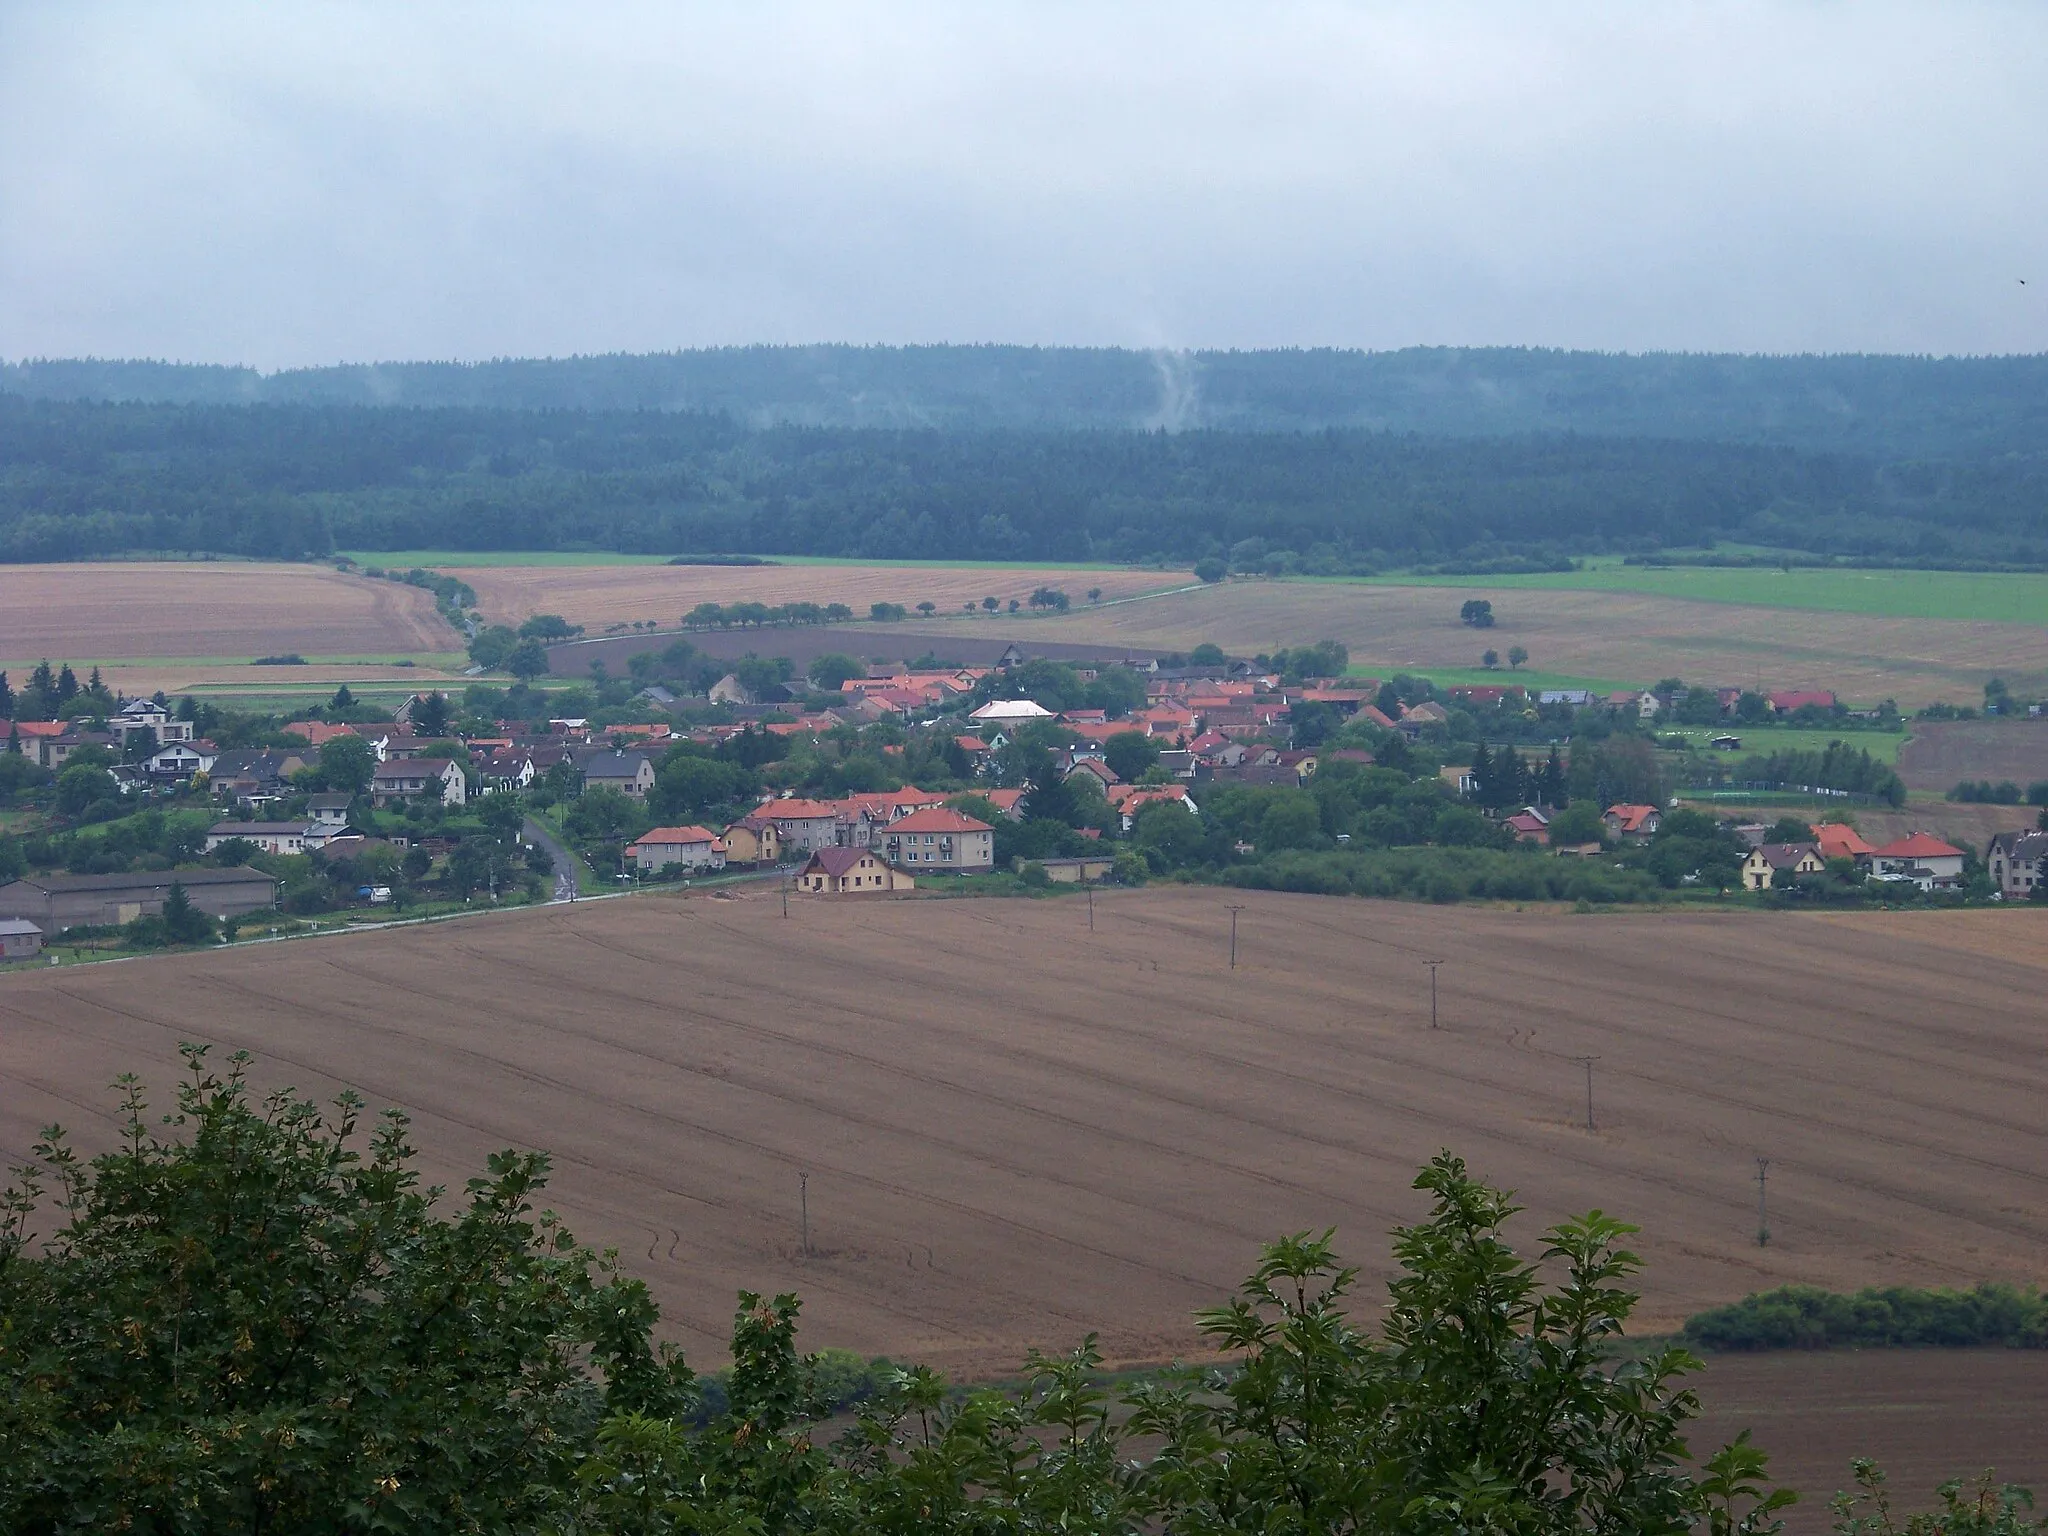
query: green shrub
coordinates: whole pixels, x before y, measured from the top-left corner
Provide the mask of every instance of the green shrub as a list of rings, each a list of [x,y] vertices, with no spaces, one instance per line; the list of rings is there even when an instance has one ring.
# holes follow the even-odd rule
[[[1897,1287],[1865,1289],[1852,1295],[1801,1286],[1781,1287],[1687,1319],[1683,1332],[1688,1341],[1706,1349],[1732,1351],[1887,1346],[2048,1348],[2048,1297],[1995,1283],[1966,1291]]]

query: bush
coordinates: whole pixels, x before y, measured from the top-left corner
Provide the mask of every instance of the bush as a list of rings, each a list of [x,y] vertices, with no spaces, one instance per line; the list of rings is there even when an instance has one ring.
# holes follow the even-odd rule
[[[1701,1348],[1728,1351],[1811,1349],[1866,1346],[2048,1348],[2048,1297],[1995,1283],[1966,1291],[1896,1287],[1867,1289],[1851,1295],[1798,1285],[1750,1295],[1740,1302],[1693,1316],[1683,1325],[1685,1339]]]

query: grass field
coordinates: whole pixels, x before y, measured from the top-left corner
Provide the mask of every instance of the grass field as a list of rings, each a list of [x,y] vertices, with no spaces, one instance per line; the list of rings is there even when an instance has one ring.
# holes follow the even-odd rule
[[[1987,677],[2002,674],[2017,692],[2048,691],[2048,649],[2037,626],[1787,608],[1762,608],[1628,591],[1485,587],[1498,621],[1482,632],[1458,622],[1462,591],[1436,586],[1304,581],[1236,581],[1068,615],[1047,627],[1017,627],[1014,634],[1173,650],[1210,640],[1233,652],[1258,653],[1329,637],[1346,643],[1355,670],[1383,675],[1396,670],[1474,677],[1484,651],[1521,645],[1531,654],[1524,673],[1535,677],[1644,684],[1672,675],[1698,685],[1830,688],[1851,701],[1874,703],[1889,696],[1908,709],[1937,700],[1976,704]]]
[[[1638,593],[1698,601],[1886,617],[2048,625],[2048,574],[1892,570],[1665,567],[1626,566],[1617,561],[1600,561],[1574,572],[1513,576],[1382,577],[1362,579],[1369,584],[1422,585],[1519,590],[1582,590]]]
[[[538,612],[557,613],[597,634],[609,623],[655,621],[667,628],[698,603],[755,601],[773,604],[804,601],[848,604],[862,618],[877,600],[914,607],[926,599],[936,604],[938,616],[961,615],[963,604],[986,596],[1023,601],[1040,585],[1064,589],[1077,607],[1086,607],[1086,590],[1099,587],[1108,600],[1192,582],[1189,573],[1123,569],[1081,570],[1048,566],[992,566],[818,563],[752,567],[637,565],[479,566],[443,568],[475,589],[482,611],[492,619],[515,623]]]
[[[1715,735],[1736,734],[1742,741],[1741,751],[1724,754],[1731,759],[1789,751],[1824,751],[1829,744],[1839,740],[1853,750],[1861,750],[1886,763],[1895,763],[1909,735],[1908,731],[1840,730],[1745,726],[1731,724],[1715,727],[1657,726],[1657,737],[1682,736],[1702,747]]]
[[[1241,895],[1239,970],[1227,970],[1222,893],[1166,890],[1098,895],[1092,936],[1080,901],[798,902],[785,922],[774,894],[666,896],[0,980],[0,1158],[20,1160],[39,1125],[60,1118],[97,1149],[111,1129],[103,1085],[131,1066],[163,1085],[181,1038],[255,1050],[260,1081],[327,1093],[346,1082],[411,1111],[434,1178],[458,1181],[504,1143],[554,1149],[553,1203],[585,1239],[618,1248],[656,1287],[679,1338],[700,1355],[718,1350],[738,1286],[801,1290],[812,1342],[933,1360],[971,1374],[1011,1369],[1027,1345],[1064,1346],[1098,1326],[1113,1357],[1151,1359],[1192,1348],[1191,1309],[1221,1298],[1272,1234],[1335,1223],[1370,1279],[1386,1273],[1385,1229],[1421,1209],[1407,1185],[1416,1165],[1448,1144],[1530,1205],[1520,1231],[1595,1205],[1643,1222],[1649,1329],[1767,1284],[2039,1280],[2048,1230],[2048,1137],[2036,1109],[2048,1079],[2032,1008],[2048,966],[2048,913],[1583,916]],[[1773,1157],[1773,1245],[1754,1245],[1754,1156]],[[797,1173],[809,1172],[815,1255],[798,1251]],[[1442,1031],[1430,1032],[1425,958],[1442,956]],[[1586,1131],[1581,1054],[1597,1054],[1597,1131]]]

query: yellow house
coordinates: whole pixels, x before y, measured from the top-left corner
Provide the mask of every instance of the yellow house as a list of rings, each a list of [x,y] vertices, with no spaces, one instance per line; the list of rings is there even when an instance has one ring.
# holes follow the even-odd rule
[[[1744,889],[1752,891],[1771,889],[1777,879],[1781,878],[1788,883],[1800,876],[1825,872],[1826,866],[1815,845],[1810,843],[1765,843],[1752,850],[1743,863],[1741,872]]]
[[[749,815],[728,827],[723,834],[726,849],[725,858],[728,865],[742,864],[769,865],[779,862],[782,852],[780,836],[774,824],[756,815]]]
[[[874,894],[914,888],[914,879],[869,850],[856,847],[835,847],[817,850],[797,875],[797,886],[800,891],[821,894]]]

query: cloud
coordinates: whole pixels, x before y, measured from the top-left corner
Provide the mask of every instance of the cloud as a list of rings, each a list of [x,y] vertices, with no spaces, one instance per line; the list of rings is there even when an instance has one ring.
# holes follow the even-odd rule
[[[546,354],[770,341],[1114,343],[1149,348],[1517,343],[1620,349],[2032,351],[2048,344],[2048,207],[2038,195],[2048,116],[2035,65],[2048,51],[2048,10],[1996,5],[1012,5],[192,4],[0,10],[0,355],[152,355],[275,366],[348,359]]]

